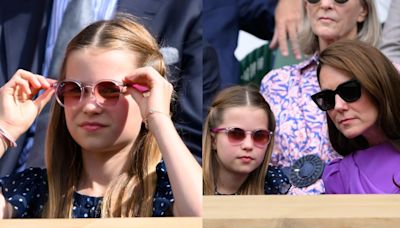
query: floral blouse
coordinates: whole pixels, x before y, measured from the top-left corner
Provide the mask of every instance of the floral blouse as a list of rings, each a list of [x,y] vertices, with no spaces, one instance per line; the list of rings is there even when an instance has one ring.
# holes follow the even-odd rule
[[[46,170],[41,168],[30,168],[20,172],[0,178],[0,187],[5,198],[12,206],[14,210],[14,217],[21,218],[40,218],[45,204],[48,197],[48,187]],[[162,160],[157,166],[156,170],[157,176],[157,183],[156,190],[153,201],[153,216],[157,217],[162,216],[167,216],[172,209],[172,207],[174,200],[165,165],[165,164]],[[72,218],[97,218],[101,217],[101,209],[102,197],[95,197],[82,195],[74,191],[73,199]]]
[[[326,164],[334,159],[340,157],[333,149],[328,138],[326,118],[326,114],[318,108],[316,104],[312,101],[310,96],[320,91],[316,75],[317,61],[318,56],[314,55],[309,59],[298,64],[270,71],[263,79],[259,90],[270,105],[276,119],[275,143],[271,161],[272,165],[287,167],[292,165],[295,161],[303,156],[313,154],[318,155]],[[307,187],[301,188],[291,187],[288,194],[319,194],[324,193],[324,188],[321,178],[313,184]]]

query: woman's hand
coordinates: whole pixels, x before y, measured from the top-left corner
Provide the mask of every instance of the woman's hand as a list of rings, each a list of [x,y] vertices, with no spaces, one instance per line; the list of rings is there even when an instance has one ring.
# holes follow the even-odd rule
[[[147,87],[149,89],[144,92],[132,87],[128,86],[128,90],[132,95],[138,104],[140,108],[142,118],[146,121],[147,117],[148,119],[152,113],[161,113],[170,116],[170,107],[171,99],[173,88],[172,84],[170,83],[153,68],[151,67],[143,67],[135,70],[133,74],[129,76],[125,77],[124,82],[129,85],[136,84]]]
[[[289,53],[287,40],[289,40],[291,44],[293,53],[296,59],[301,59],[301,53],[298,35],[301,30],[303,19],[303,0],[279,0],[278,4],[275,11],[275,29],[273,37],[270,43],[270,48],[273,49],[277,48],[279,46],[280,51],[284,57],[289,55]]]
[[[13,76],[4,86],[0,88],[0,126],[12,136],[15,140],[27,130],[50,99],[54,92],[50,84],[56,81],[45,77],[31,73],[31,72],[19,69]],[[32,99],[43,89],[46,91],[40,95],[36,99]]]

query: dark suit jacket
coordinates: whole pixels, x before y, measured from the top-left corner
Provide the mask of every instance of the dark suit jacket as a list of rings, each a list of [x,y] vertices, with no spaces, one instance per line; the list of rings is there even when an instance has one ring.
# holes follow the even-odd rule
[[[1,1],[0,10],[0,86],[4,85],[13,75],[17,69],[21,68],[36,73],[41,73],[47,34],[47,25],[50,18],[50,12],[52,5],[52,0],[14,0],[10,1]],[[26,135],[22,135],[17,141],[18,147],[8,150],[0,160],[0,176],[7,174],[14,170],[16,164],[24,143]]]
[[[267,40],[271,39],[274,31],[274,13],[277,0],[232,0],[228,1],[224,0],[204,0],[203,11],[203,20],[204,38],[216,49],[220,65],[220,71],[222,82],[222,87],[239,84],[240,79],[240,68],[239,63],[234,54],[237,45],[239,30],[243,30],[263,39]]]
[[[219,67],[217,54],[215,50],[208,42],[204,41],[203,48],[203,121],[206,118],[209,110],[209,106],[210,106],[215,96],[220,89],[221,85],[221,81],[219,73]]]

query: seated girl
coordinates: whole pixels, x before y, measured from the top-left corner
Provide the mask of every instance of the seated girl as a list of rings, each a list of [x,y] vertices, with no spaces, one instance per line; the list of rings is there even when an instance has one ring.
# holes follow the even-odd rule
[[[223,90],[217,95],[212,104],[205,122],[203,133],[203,187],[205,195],[249,195],[272,194],[285,194],[288,190],[290,186],[288,179],[278,168],[271,167],[267,170],[273,144],[273,140],[275,127],[275,121],[274,116],[268,104],[260,94],[257,89],[245,86],[234,86]]]

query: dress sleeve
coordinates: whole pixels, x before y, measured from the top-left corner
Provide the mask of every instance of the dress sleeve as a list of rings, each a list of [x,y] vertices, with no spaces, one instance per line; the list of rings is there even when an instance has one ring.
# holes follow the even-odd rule
[[[157,165],[156,169],[157,177],[157,184],[155,193],[153,201],[153,217],[173,216],[172,215],[172,208],[174,201],[174,199],[172,189],[169,180],[166,168],[164,161],[162,161]]]
[[[5,198],[8,203],[10,203],[14,210],[13,217],[18,218],[37,218],[41,217],[44,205],[48,197],[48,193],[47,176],[45,169],[37,168],[30,168],[18,173],[14,173],[10,175],[0,178],[0,187]]]
[[[326,194],[343,194],[345,190],[344,188],[343,181],[340,171],[340,165],[342,161],[342,159],[335,159],[325,167],[322,178],[324,185]]]
[[[264,188],[265,194],[286,194],[290,188],[291,185],[288,178],[282,171],[279,167],[271,166],[269,166],[266,175]]]

